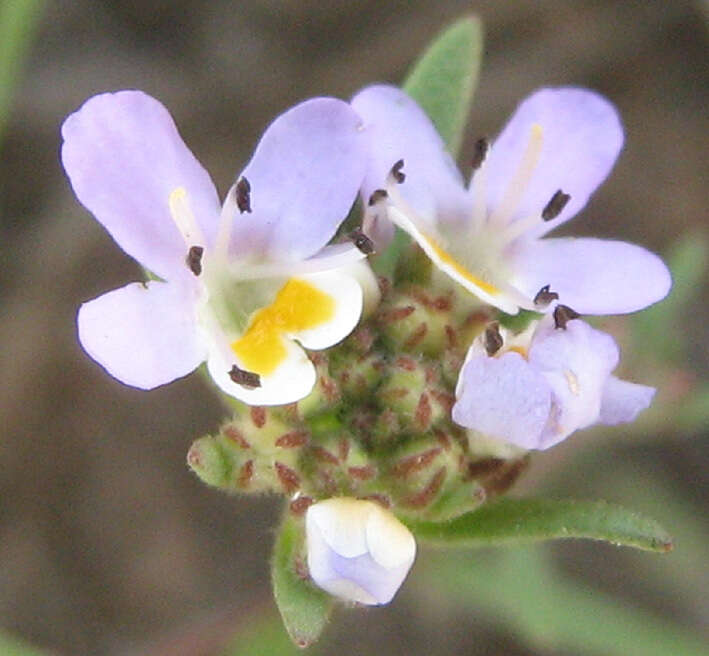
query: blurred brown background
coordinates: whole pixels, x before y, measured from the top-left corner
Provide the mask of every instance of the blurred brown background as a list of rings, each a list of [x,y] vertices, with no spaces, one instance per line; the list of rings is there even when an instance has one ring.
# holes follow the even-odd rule
[[[538,86],[571,83],[595,88],[616,102],[625,122],[628,143],[614,173],[570,230],[633,240],[662,253],[682,231],[706,223],[707,81],[706,4],[682,0],[630,2],[607,0],[484,2],[259,0],[202,2],[186,0],[65,0],[48,3],[17,94],[0,160],[0,225],[3,255],[0,271],[0,347],[3,381],[0,391],[0,625],[62,654],[202,654],[200,625],[212,623],[220,635],[270,603],[268,559],[279,500],[247,497],[232,499],[205,487],[188,472],[183,459],[192,439],[217,427],[223,411],[197,374],[150,394],[128,388],[111,379],[79,349],[73,320],[79,303],[139,277],[138,266],[120,251],[87,212],[76,203],[58,162],[60,121],[90,96],[105,90],[140,88],[157,97],[171,110],[184,138],[224,192],[248,158],[262,131],[273,117],[302,98],[322,94],[346,98],[372,81],[399,82],[418,53],[446,23],[473,9],[484,18],[486,56],[468,138],[495,133],[521,98]],[[326,638],[337,654],[529,654],[523,643],[463,612],[445,614],[428,607],[406,587],[389,608],[340,614]],[[678,443],[670,434],[667,442],[625,446],[621,456],[648,478],[663,475],[700,513],[708,459],[698,440]],[[692,598],[663,600],[661,590],[646,591],[636,582],[630,593],[659,612],[692,627],[707,619],[706,608],[697,607]],[[575,546],[562,548],[560,559],[588,569],[608,590],[624,589],[611,568],[601,568],[606,552]],[[538,490],[548,473],[563,469],[566,456],[586,438],[538,457],[522,491]],[[706,371],[704,312],[685,319],[695,372]],[[614,499],[614,481],[605,481],[606,498]],[[573,484],[554,490],[573,496]]]

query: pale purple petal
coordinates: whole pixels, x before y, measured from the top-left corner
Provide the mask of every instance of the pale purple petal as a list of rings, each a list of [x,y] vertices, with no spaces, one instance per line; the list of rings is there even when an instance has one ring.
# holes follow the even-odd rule
[[[603,392],[599,419],[600,423],[611,425],[632,422],[640,412],[646,409],[651,403],[656,391],[654,388],[621,380],[614,376],[610,376],[606,382]]]
[[[550,285],[551,289],[559,294],[560,302],[583,314],[619,314],[637,311],[664,298],[671,288],[671,277],[668,269],[659,257],[642,247],[624,242],[587,238],[553,238],[533,241],[521,240],[514,244],[509,254],[512,275],[510,283],[532,298],[544,285]]]
[[[547,422],[551,407],[551,390],[545,380],[517,352],[508,352],[497,358],[482,356],[471,358],[463,367],[458,387],[458,398],[452,410],[452,418],[459,425],[476,430],[491,437],[501,439],[527,449],[538,448],[539,438]]]
[[[203,234],[211,242],[216,232],[220,206],[216,191],[208,174],[183,142],[168,111],[155,99],[139,91],[123,91],[99,95],[90,99],[76,112],[67,118],[62,127],[63,144],[61,153],[62,161],[78,199],[108,231],[123,250],[152,272],[166,279],[187,275],[184,259],[188,249],[170,213],[168,200],[172,191],[181,187],[186,190],[190,207]]]
[[[206,350],[198,336],[194,311],[194,287],[168,283],[152,282],[147,284],[133,283],[105,294],[80,306],[77,320],[79,339],[85,351],[114,377],[125,384],[142,389],[151,389],[170,382],[191,372],[206,358]]]
[[[356,198],[365,170],[365,148],[360,119],[346,102],[330,98],[318,98],[304,102],[281,115],[268,127],[257,147],[253,157],[241,175],[249,181],[251,212],[241,213],[234,207],[231,234],[231,250],[233,254],[271,260],[301,260],[313,255],[328,243],[347,214]]]
[[[365,203],[374,190],[385,187],[388,174],[398,160],[403,159],[406,179],[398,188],[403,197],[417,214],[434,226],[436,221],[447,223],[468,220],[470,202],[465,191],[462,177],[433,124],[417,103],[403,91],[393,86],[375,85],[361,91],[352,99],[352,105],[363,119],[369,147],[369,158],[367,171],[362,188],[362,195]]]
[[[487,162],[487,184],[489,208],[493,209],[497,206],[516,170],[528,143],[532,126],[537,123],[543,130],[543,144],[539,162],[515,213],[515,218],[541,214],[542,210],[556,191],[560,189],[572,197],[557,219],[540,224],[532,233],[542,235],[572,217],[584,207],[590,196],[609,174],[623,144],[623,130],[616,110],[605,98],[591,91],[579,88],[562,87],[541,89],[523,101],[493,144]]]
[[[329,555],[328,570],[326,576],[320,575],[317,583],[327,590],[329,583],[334,592],[338,590],[336,582],[346,583],[348,591],[356,586],[366,593],[355,601],[370,605],[379,605],[389,603],[397,592],[410,568],[410,562],[390,569],[385,569],[372,558],[371,554],[367,553],[353,558],[345,558],[332,551]]]
[[[548,316],[540,324],[535,334],[529,353],[529,364],[544,377],[553,392],[553,411],[538,447],[544,449],[561,441],[575,431],[595,423],[599,415],[604,386],[611,372],[618,363],[619,355],[617,346],[610,336],[593,328],[581,320],[568,321],[565,329],[555,329],[552,317]]]

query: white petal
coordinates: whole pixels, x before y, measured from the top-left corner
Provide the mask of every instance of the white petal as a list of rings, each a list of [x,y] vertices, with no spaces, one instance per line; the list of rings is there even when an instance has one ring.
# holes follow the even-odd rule
[[[361,286],[353,276],[339,271],[328,271],[300,277],[328,296],[334,303],[331,317],[326,321],[314,327],[308,329],[289,333],[295,338],[305,347],[314,350],[324,349],[336,344],[349,335],[357,324],[362,313],[363,303],[363,294]]]
[[[398,568],[405,565],[407,570],[413,563],[416,552],[416,544],[412,534],[392,513],[375,504],[366,527],[366,532],[368,549],[375,561],[380,565],[388,569]]]
[[[287,337],[283,337],[283,345],[286,350],[286,356],[272,373],[260,376],[260,386],[252,389],[235,383],[228,374],[235,364],[242,369],[249,369],[230,352],[215,345],[211,348],[207,363],[210,374],[222,391],[250,405],[279,405],[291,403],[300,400],[310,393],[316,382],[315,368],[301,348]]]
[[[316,528],[328,546],[341,556],[349,558],[361,555],[367,552],[367,542],[366,527],[375,503],[347,497],[329,499],[315,504],[308,508],[306,522],[310,529]]]

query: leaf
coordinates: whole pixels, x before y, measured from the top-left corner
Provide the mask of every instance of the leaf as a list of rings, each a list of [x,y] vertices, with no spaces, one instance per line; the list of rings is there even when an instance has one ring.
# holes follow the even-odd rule
[[[667,259],[673,280],[673,287],[668,297],[661,302],[636,315],[633,323],[636,340],[661,355],[663,359],[669,362],[676,362],[684,358],[687,347],[686,340],[671,337],[683,334],[683,317],[692,311],[692,305],[695,301],[701,303],[700,296],[709,261],[709,239],[705,233],[697,232],[684,235],[673,246]]]
[[[258,614],[254,613],[232,639],[230,644],[223,651],[220,656],[261,656],[265,655],[294,656],[301,652],[293,644],[284,630],[279,618],[275,613]]]
[[[287,513],[278,533],[274,547],[272,566],[272,581],[275,599],[287,631],[294,643],[300,647],[307,647],[317,640],[328,621],[332,606],[332,598],[323,591],[315,587],[296,572],[296,561],[301,557],[301,548],[303,541],[303,524]]]
[[[442,586],[444,594],[443,601],[459,612],[461,604],[467,606],[472,614],[479,615],[481,610],[497,623],[502,623],[528,647],[537,652],[560,651],[577,654],[597,654],[605,656],[664,656],[671,653],[692,656],[707,653],[700,637],[663,617],[636,607],[624,600],[616,599],[596,589],[590,589],[587,583],[560,576],[551,566],[547,557],[535,549],[509,549],[490,558],[471,559],[465,556],[458,557],[448,553],[437,558],[434,553],[426,564],[426,586]]]
[[[456,22],[441,33],[432,43],[413,67],[403,86],[404,90],[419,103],[431,119],[454,157],[458,154],[475,87],[477,83],[481,63],[483,38],[481,22],[476,16],[470,16]]]
[[[29,47],[34,35],[38,20],[44,8],[44,2],[40,0],[4,0],[0,5],[0,141],[2,139],[9,115],[13,91],[26,57]]]
[[[22,640],[14,637],[3,631],[0,631],[0,653],[4,656],[48,656],[48,652],[30,645]]]
[[[562,538],[589,538],[650,551],[667,552],[672,549],[672,539],[657,522],[619,506],[602,501],[590,501],[531,499],[503,499],[447,522],[424,522],[408,521],[408,525],[417,538],[453,545],[484,546],[506,543],[520,543]]]

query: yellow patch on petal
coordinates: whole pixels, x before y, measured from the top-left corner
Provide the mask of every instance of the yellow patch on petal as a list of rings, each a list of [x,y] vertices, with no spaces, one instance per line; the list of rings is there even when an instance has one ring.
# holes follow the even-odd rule
[[[246,370],[262,375],[268,375],[274,372],[287,357],[288,353],[283,334],[294,333],[314,328],[331,320],[335,314],[335,302],[333,298],[306,281],[292,278],[281,288],[272,304],[258,311],[254,316],[244,335],[232,343],[231,347]]]
[[[508,349],[508,352],[515,352],[522,356],[526,361],[528,358],[528,353],[526,348],[519,346],[513,346]]]
[[[497,288],[475,276],[471,273],[450,254],[446,251],[431,238],[427,235],[423,235],[429,246],[438,258],[440,262],[452,268],[462,277],[485,292],[491,295],[497,295],[501,292]]]

